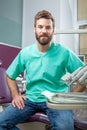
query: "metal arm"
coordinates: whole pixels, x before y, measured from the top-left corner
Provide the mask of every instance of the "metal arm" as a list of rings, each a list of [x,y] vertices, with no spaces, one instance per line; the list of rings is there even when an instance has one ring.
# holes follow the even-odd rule
[[[72,74],[68,73],[62,77],[62,80],[69,83],[69,86],[76,82],[79,82],[81,85],[86,86],[87,84],[87,65],[84,66],[79,68],[74,72]]]

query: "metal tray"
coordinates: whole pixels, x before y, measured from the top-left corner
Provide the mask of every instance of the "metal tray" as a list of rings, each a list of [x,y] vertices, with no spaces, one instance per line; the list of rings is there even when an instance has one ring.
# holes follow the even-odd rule
[[[49,108],[58,109],[87,109],[87,93],[81,93],[83,92],[79,93],[81,92],[76,93],[70,92],[68,93],[56,93],[50,96],[50,98],[47,98],[47,105]]]

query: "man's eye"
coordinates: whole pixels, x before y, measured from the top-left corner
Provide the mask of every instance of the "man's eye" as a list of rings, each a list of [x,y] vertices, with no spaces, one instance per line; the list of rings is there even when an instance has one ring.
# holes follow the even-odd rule
[[[39,30],[40,29],[44,28],[42,26],[38,26]]]
[[[45,28],[48,30],[52,28],[49,26]]]
[[[45,28],[46,30],[50,30],[52,28],[49,26],[44,27],[42,26],[38,26],[38,29],[42,29]]]

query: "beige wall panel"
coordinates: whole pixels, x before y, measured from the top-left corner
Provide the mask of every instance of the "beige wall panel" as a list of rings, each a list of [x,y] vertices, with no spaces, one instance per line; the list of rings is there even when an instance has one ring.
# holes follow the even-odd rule
[[[87,0],[78,0],[78,20],[82,20],[87,19]]]

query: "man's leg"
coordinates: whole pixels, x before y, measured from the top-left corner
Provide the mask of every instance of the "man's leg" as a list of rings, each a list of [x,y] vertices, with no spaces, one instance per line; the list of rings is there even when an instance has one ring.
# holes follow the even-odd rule
[[[15,126],[18,124],[24,121],[28,118],[29,118],[29,116],[33,115],[35,112],[35,108],[36,108],[32,102],[28,100],[25,101],[25,106],[23,110],[18,109],[17,107],[12,107],[14,106],[10,105],[5,109],[3,110],[5,111],[0,112],[0,130],[20,130]]]
[[[47,112],[48,117],[50,121],[51,126],[51,130],[74,130],[74,123],[72,111],[68,110],[60,110],[48,109]]]

